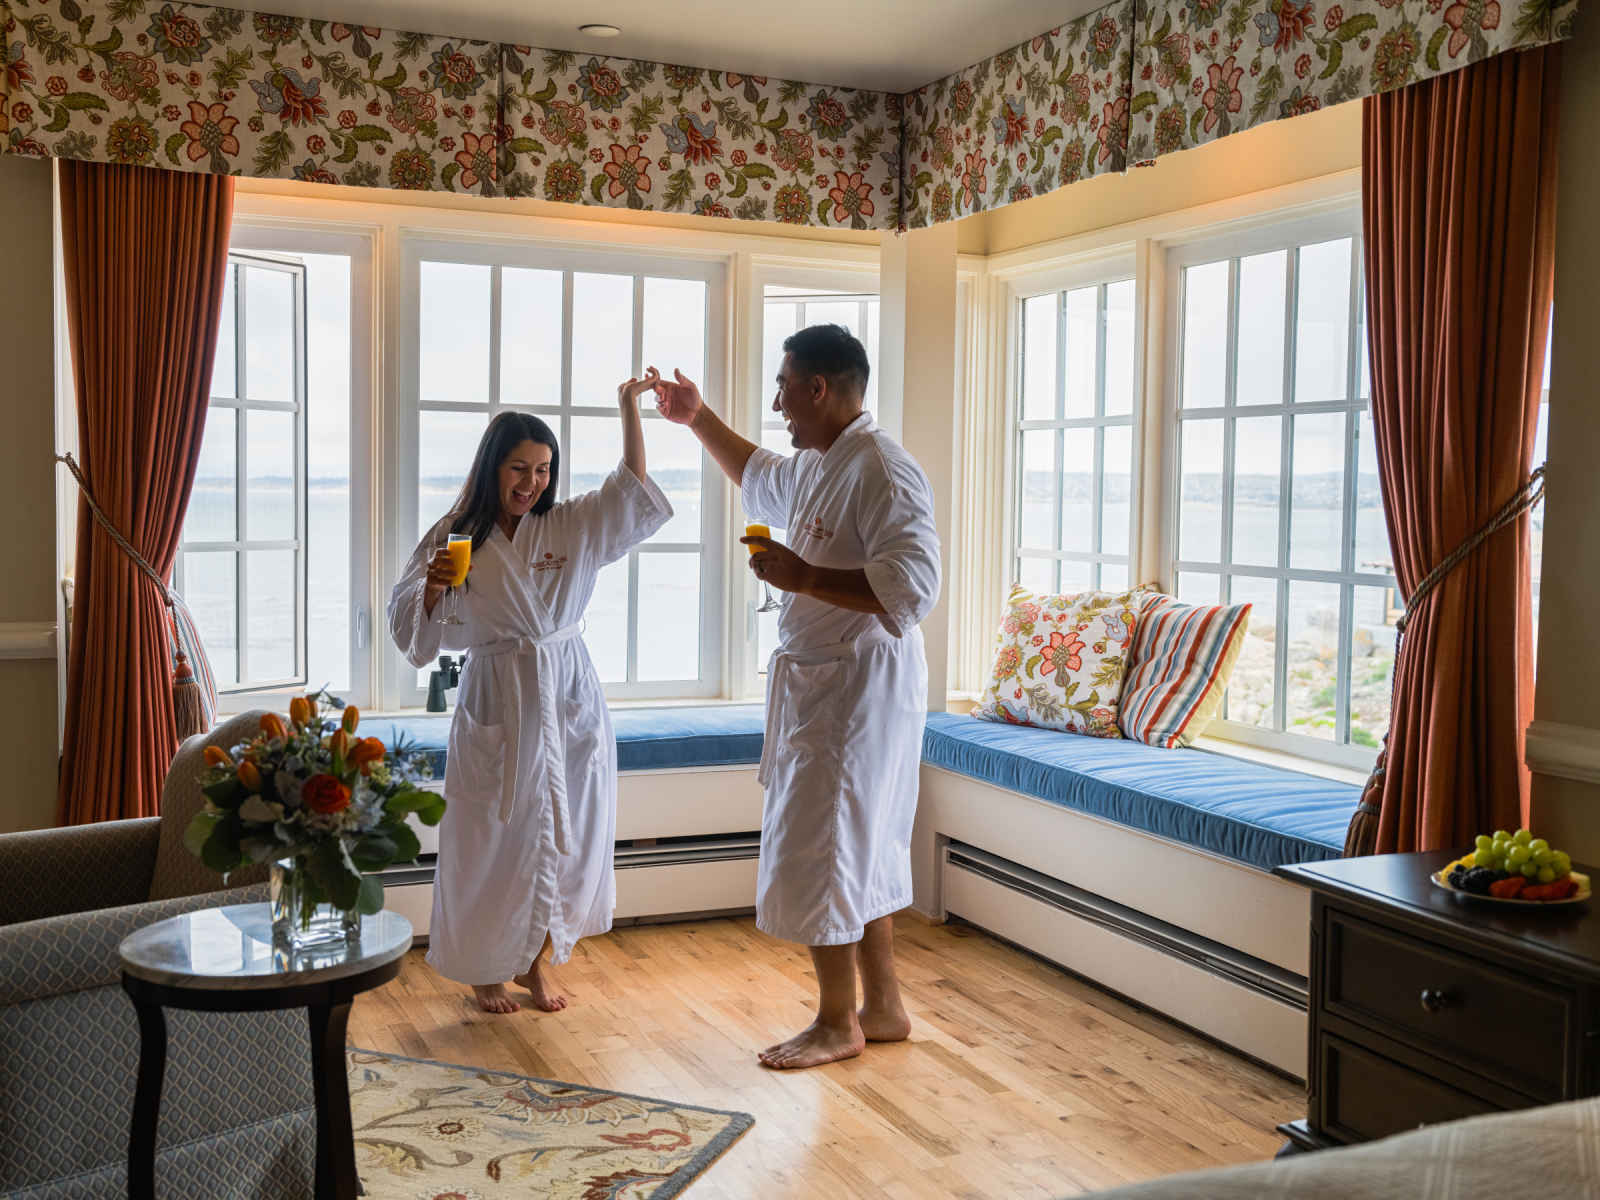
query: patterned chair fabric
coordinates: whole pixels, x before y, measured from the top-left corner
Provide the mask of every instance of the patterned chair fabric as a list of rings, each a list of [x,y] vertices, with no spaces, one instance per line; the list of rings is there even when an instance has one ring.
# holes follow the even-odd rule
[[[218,890],[223,884],[219,876],[185,848],[183,839],[187,826],[205,802],[197,781],[205,765],[204,752],[208,745],[228,750],[259,731],[264,710],[251,710],[228,719],[208,732],[190,737],[179,749],[167,773],[163,790],[160,836],[147,898],[161,900]],[[267,879],[268,868],[264,865],[246,868],[230,874],[225,885],[229,887],[246,886]]]
[[[27,1200],[76,1200],[125,1194],[127,1137],[140,1044],[134,1008],[121,989],[117,943],[136,928],[197,908],[265,900],[264,867],[230,876],[229,889],[182,846],[182,833],[201,801],[196,782],[205,744],[232,746],[258,726],[260,713],[248,713],[184,744],[169,773],[160,817],[0,836],[0,1195]],[[227,1200],[287,1200],[311,1194],[315,1132],[308,1031],[301,1012],[215,1014],[168,1011],[168,1062],[163,1091],[157,1165],[158,1196]]]

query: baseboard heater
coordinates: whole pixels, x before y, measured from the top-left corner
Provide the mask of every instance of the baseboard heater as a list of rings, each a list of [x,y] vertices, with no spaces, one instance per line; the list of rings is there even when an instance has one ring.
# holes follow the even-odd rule
[[[1136,943],[1303,1012],[1308,1009],[1308,982],[1305,978],[1227,946],[964,843],[951,840],[945,848],[946,867],[974,875]],[[951,908],[950,915],[970,919],[970,915]]]

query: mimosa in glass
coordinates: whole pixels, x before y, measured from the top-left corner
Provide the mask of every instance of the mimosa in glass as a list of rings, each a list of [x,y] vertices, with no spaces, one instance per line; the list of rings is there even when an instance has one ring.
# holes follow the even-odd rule
[[[764,601],[755,611],[763,613],[778,610],[781,606],[772,593],[768,584],[763,580]],[[771,538],[771,530],[766,524],[753,523],[745,526],[745,537]],[[747,550],[752,557],[761,547],[755,545],[748,545]]]

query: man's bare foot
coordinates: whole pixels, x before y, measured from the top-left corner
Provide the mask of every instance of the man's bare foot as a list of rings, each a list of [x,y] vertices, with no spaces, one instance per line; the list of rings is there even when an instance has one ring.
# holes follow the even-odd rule
[[[528,972],[513,976],[513,981],[527,990],[530,994],[536,1008],[546,1012],[557,1012],[567,1007],[567,998],[556,990],[551,982],[546,980],[537,961],[535,961]]]
[[[507,1014],[519,1011],[520,1005],[507,991],[504,984],[497,983],[490,985],[472,985],[475,998],[480,1009],[486,1012],[500,1014]]]
[[[858,1012],[858,1020],[866,1042],[895,1042],[905,1040],[910,1034],[911,1022],[903,1007],[897,1004],[893,1009],[875,1010],[864,1007]]]
[[[865,1040],[860,1026],[853,1020],[849,1029],[839,1029],[816,1022],[794,1037],[764,1050],[758,1057],[762,1064],[772,1069],[798,1069],[816,1066],[857,1056],[864,1050]]]

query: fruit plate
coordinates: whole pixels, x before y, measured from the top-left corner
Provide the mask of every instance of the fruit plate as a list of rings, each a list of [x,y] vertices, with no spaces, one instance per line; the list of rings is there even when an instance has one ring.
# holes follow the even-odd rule
[[[1491,895],[1469,892],[1455,887],[1447,881],[1447,875],[1458,863],[1452,862],[1428,877],[1436,886],[1461,898],[1493,905],[1531,909],[1562,908],[1581,904],[1590,899],[1592,892],[1589,876],[1573,870],[1570,875],[1578,884],[1578,890],[1566,899],[1541,901],[1496,897]]]

